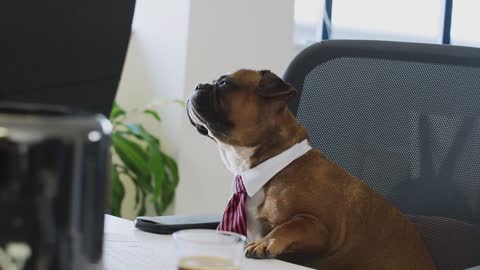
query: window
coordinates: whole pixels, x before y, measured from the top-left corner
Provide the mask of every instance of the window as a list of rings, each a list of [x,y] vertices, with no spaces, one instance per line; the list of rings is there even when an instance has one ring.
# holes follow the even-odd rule
[[[360,39],[383,40],[410,41],[434,43],[441,43],[443,35],[444,0],[403,0],[399,1],[395,0],[359,0],[355,1],[347,0],[332,0],[332,39]]]
[[[295,7],[294,16],[295,20],[294,43],[297,45],[302,46],[306,46],[321,40],[322,34],[322,26],[324,14],[324,10],[325,0],[295,0]]]
[[[480,46],[480,32],[476,29],[480,22],[480,17],[476,14],[480,7],[480,0],[453,0],[453,9],[446,9],[446,0],[332,0],[332,15],[330,39],[360,39],[404,41],[430,43],[442,43],[443,39],[444,20],[446,12],[452,12],[451,43],[472,46]],[[325,5],[325,0],[295,0],[295,26],[294,41],[297,46],[306,46],[321,40]]]
[[[480,23],[480,17],[478,13],[480,9],[480,0],[454,0],[452,11],[452,20],[451,43],[460,45],[480,47],[480,33],[479,29]]]

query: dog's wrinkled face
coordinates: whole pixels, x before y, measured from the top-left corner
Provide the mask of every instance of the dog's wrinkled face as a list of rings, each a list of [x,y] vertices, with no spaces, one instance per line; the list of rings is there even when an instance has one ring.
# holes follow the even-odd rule
[[[277,128],[280,116],[287,108],[287,102],[296,92],[292,87],[270,71],[239,70],[231,74],[222,76],[217,80],[211,83],[199,84],[187,102],[187,113],[191,122],[201,134],[206,135],[220,142],[237,146],[256,146]]]

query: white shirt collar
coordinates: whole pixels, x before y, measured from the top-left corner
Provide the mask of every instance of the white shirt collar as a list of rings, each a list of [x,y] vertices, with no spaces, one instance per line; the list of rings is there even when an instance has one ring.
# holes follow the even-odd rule
[[[252,197],[273,177],[279,172],[292,162],[313,148],[310,145],[307,140],[301,142],[294,145],[288,149],[278,155],[271,158],[263,162],[255,167],[245,171],[240,174],[244,185],[248,195]]]

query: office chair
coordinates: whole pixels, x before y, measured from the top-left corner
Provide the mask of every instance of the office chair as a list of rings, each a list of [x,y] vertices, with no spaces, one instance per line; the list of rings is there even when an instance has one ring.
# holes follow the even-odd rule
[[[385,197],[411,219],[416,226],[432,255],[439,270],[457,270],[480,265],[480,49],[454,46],[375,41],[354,41],[339,40],[317,43],[303,50],[289,65],[284,78],[300,92],[288,106],[300,122],[308,129],[312,146],[322,151],[332,160],[339,164]]]

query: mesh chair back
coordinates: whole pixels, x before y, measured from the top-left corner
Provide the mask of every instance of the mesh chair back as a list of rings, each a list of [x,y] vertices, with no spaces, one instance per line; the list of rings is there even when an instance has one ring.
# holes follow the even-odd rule
[[[313,45],[299,54],[290,65],[284,78],[301,93],[289,106],[297,118],[308,130],[313,147],[321,150],[330,158],[383,195],[402,211],[416,224],[440,269],[463,269],[480,264],[480,53],[480,49],[463,47],[376,41],[329,41]]]

